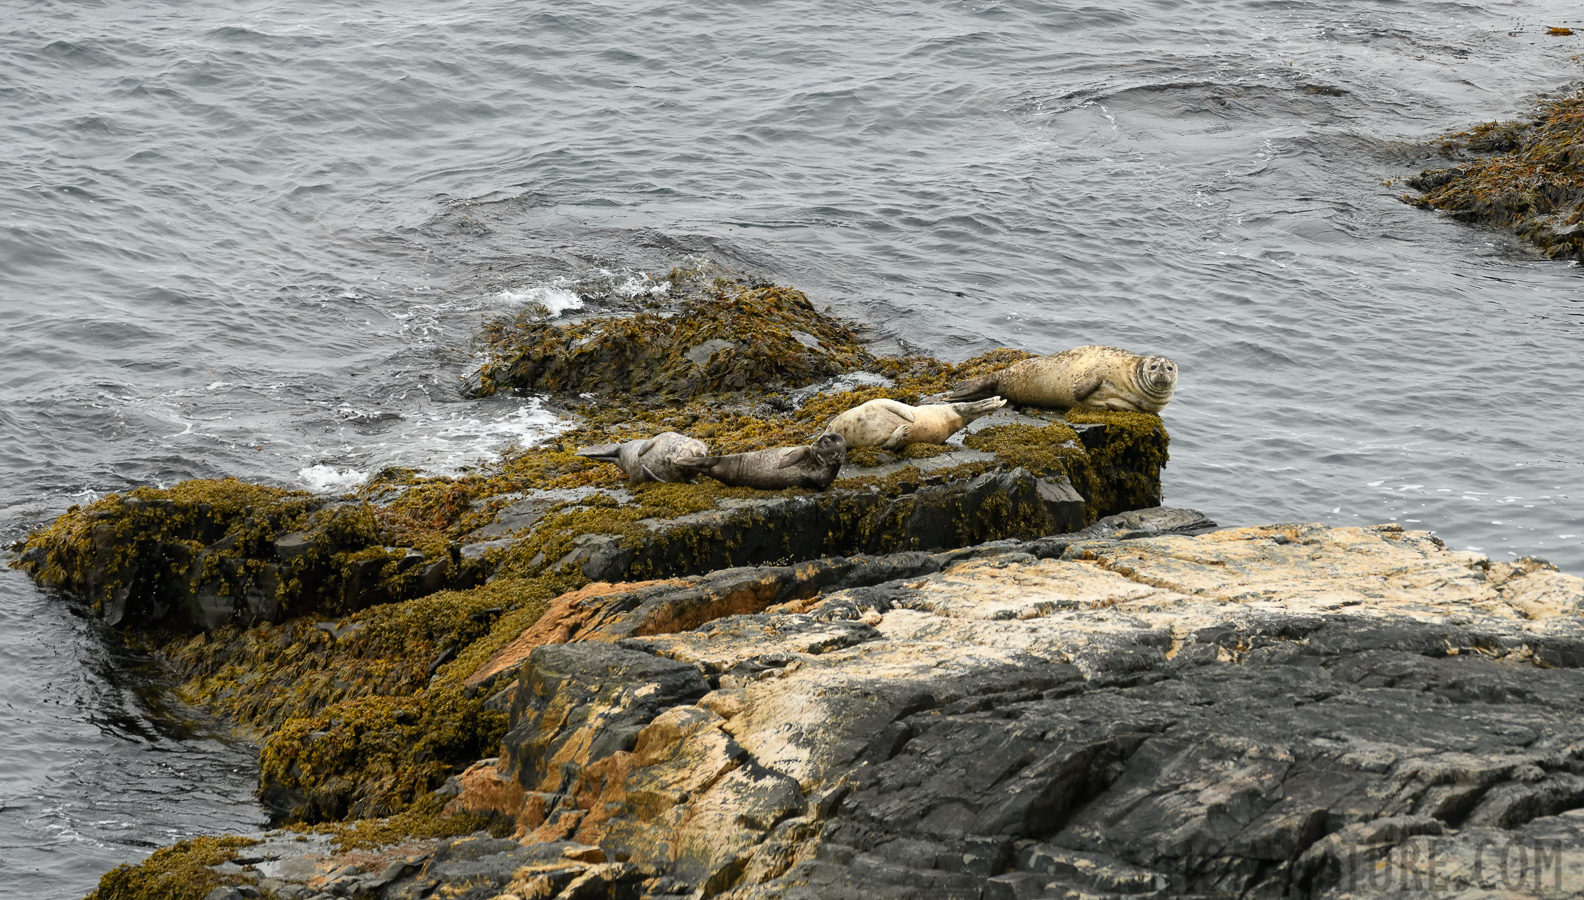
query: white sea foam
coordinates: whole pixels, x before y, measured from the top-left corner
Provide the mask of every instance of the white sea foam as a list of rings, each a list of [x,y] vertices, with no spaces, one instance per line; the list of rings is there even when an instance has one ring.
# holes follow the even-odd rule
[[[543,408],[538,402],[529,402],[514,410],[510,414],[494,418],[457,417],[441,424],[432,432],[438,452],[433,464],[436,468],[447,470],[495,458],[507,449],[532,445],[566,428],[568,424]]]
[[[560,284],[553,284],[528,287],[517,290],[503,290],[494,296],[503,304],[521,307],[536,304],[543,306],[553,318],[568,310],[583,308],[583,299],[576,293]]]
[[[501,400],[461,405],[431,407],[438,415],[411,415],[382,435],[381,442],[372,446],[371,468],[394,465],[415,467],[430,475],[453,475],[466,468],[497,459],[508,449],[530,446],[566,429],[571,425],[545,409],[538,398],[510,401],[511,405],[504,408]]]
[[[614,292],[626,298],[631,299],[645,295],[655,298],[665,297],[669,292],[671,285],[670,280],[657,282],[647,273],[640,272],[638,276],[632,276],[613,288]]]
[[[368,475],[355,469],[337,467],[321,463],[299,470],[298,475],[310,490],[316,493],[346,493],[368,482]]]

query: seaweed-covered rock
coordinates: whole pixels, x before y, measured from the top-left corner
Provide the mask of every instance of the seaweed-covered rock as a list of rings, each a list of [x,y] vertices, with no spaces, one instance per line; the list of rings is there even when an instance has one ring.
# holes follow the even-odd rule
[[[358,496],[333,500],[230,480],[185,482],[168,490],[140,489],[74,509],[28,539],[17,563],[42,583],[89,602],[102,617],[171,664],[179,693],[262,746],[260,796],[278,820],[305,823],[384,818],[432,834],[451,833],[419,813],[435,807],[433,791],[499,745],[516,692],[506,686],[522,660],[501,663],[536,628],[571,635],[643,636],[696,627],[724,614],[752,614],[846,584],[870,585],[910,571],[937,572],[950,548],[1073,532],[1105,516],[1158,504],[1169,438],[1157,415],[1002,410],[975,423],[961,441],[854,459],[828,491],[761,491],[718,484],[630,484],[615,467],[577,455],[578,448],[677,430],[726,454],[805,443],[836,414],[878,396],[916,404],[956,382],[1025,358],[1023,351],[998,350],[955,365],[923,357],[875,358],[863,348],[854,329],[789,288],[720,282],[668,309],[556,325],[532,315],[491,327],[481,388],[549,391],[573,421],[567,431],[472,473],[437,478],[397,469],[380,472]],[[601,596],[598,582],[641,578],[688,593],[648,597],[648,620],[569,615],[570,604]],[[500,666],[491,677],[475,677],[491,660]]]
[[[454,549],[436,541],[422,548],[387,546],[373,509],[363,503],[329,502],[304,493],[228,480],[187,480],[167,490],[141,488],[72,509],[26,541],[17,564],[44,585],[71,594],[91,604],[107,624],[144,627],[170,623],[205,629],[272,621],[307,613],[340,613],[438,591],[457,568]]]
[[[750,286],[718,281],[711,290],[689,298],[675,311],[643,312],[628,318],[592,319],[560,326],[530,312],[511,323],[497,323],[484,335],[491,355],[481,369],[478,394],[487,395],[502,389],[620,396],[625,403],[633,400],[675,403],[708,393],[762,393],[781,387],[798,387],[868,365],[873,361],[854,329],[834,317],[817,311],[800,290],[777,286]]]
[[[1453,166],[1425,170],[1406,182],[1421,193],[1416,197],[1404,196],[1404,200],[1417,206],[1440,210],[1464,222],[1508,230],[1550,258],[1584,258],[1584,90],[1577,90],[1565,96],[1541,102],[1530,119],[1522,122],[1491,122],[1441,138],[1436,145],[1441,154],[1456,161]]]
[[[563,596],[463,681],[475,687],[514,684],[487,704],[512,715],[499,757],[485,760],[389,823],[329,827],[334,839],[269,836],[256,846],[203,849],[201,880],[299,897],[318,892],[391,899],[423,896],[829,898],[855,897],[1282,896],[1331,899],[1392,892],[1562,897],[1584,872],[1584,582],[1537,561],[1498,563],[1395,527],[1267,526],[1184,536],[1209,524],[1189,511],[1163,509],[1117,516],[1084,535],[736,570],[637,585],[600,585]],[[458,840],[444,835],[454,829],[493,828]],[[126,867],[115,877],[134,884],[143,867]]]

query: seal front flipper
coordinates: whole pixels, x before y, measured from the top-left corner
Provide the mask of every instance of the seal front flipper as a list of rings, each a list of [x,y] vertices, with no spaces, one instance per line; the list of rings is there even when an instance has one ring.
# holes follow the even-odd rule
[[[1078,403],[1083,403],[1104,384],[1104,375],[1097,372],[1092,372],[1081,376],[1075,379],[1072,385],[1072,397]]]
[[[805,446],[801,447],[793,448],[788,452],[783,453],[781,458],[776,465],[776,469],[782,469],[801,464],[812,452],[810,447]]]
[[[882,408],[902,418],[910,423],[915,421],[916,412],[913,407],[895,400],[887,398],[880,398],[869,402],[871,405]]]
[[[684,469],[701,472],[706,472],[720,462],[723,457],[705,455],[703,456],[685,457],[676,459],[673,464]]]

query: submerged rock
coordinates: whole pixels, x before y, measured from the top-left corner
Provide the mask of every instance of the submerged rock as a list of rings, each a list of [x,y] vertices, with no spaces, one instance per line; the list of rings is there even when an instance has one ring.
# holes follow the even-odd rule
[[[1419,207],[1440,210],[1460,221],[1509,231],[1548,257],[1584,259],[1584,89],[1539,103],[1531,119],[1519,122],[1491,122],[1443,137],[1436,144],[1436,150],[1456,163],[1446,168],[1426,169],[1406,182],[1421,194],[1403,199]]]

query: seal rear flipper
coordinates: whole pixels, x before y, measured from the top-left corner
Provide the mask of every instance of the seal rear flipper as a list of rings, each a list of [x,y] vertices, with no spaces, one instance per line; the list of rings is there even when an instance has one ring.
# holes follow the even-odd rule
[[[620,444],[613,443],[584,448],[577,450],[576,455],[594,460],[616,464],[619,459]]]
[[[948,402],[970,401],[988,398],[996,395],[998,391],[999,372],[963,381],[944,399]]]

